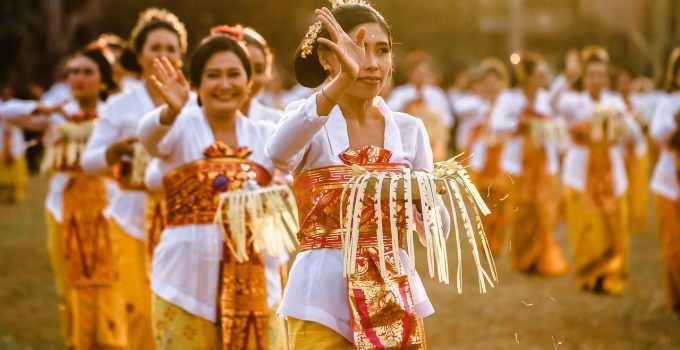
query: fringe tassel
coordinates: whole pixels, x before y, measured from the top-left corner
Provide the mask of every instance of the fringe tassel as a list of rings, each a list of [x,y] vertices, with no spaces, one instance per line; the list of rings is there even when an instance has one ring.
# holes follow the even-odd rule
[[[485,293],[488,286],[493,287],[497,279],[496,267],[491,254],[481,221],[481,215],[487,215],[491,212],[477,189],[470,179],[469,172],[456,160],[460,155],[444,162],[436,163],[433,171],[424,171],[412,172],[407,169],[404,173],[370,172],[359,166],[353,165],[352,178],[344,187],[341,198],[343,204],[347,198],[346,208],[341,208],[340,214],[344,224],[343,241],[344,275],[349,276],[355,273],[356,258],[358,248],[360,216],[364,205],[364,197],[367,193],[374,196],[376,201],[374,205],[376,213],[378,247],[381,271],[385,272],[385,253],[382,205],[384,196],[388,199],[391,240],[393,246],[398,248],[397,201],[402,198],[405,204],[406,234],[406,251],[411,264],[411,274],[415,271],[415,252],[413,238],[415,223],[413,212],[413,197],[419,198],[421,204],[429,275],[434,278],[435,274],[440,282],[449,283],[448,253],[446,246],[446,234],[439,209],[444,200],[448,200],[452,222],[449,233],[453,230],[455,234],[457,255],[456,282],[458,293],[462,293],[462,250],[460,240],[462,226],[469,243],[473,259],[477,268],[480,292]],[[486,259],[482,259],[478,244],[478,240]]]
[[[253,182],[248,182],[245,189],[222,193],[219,197],[218,208],[214,217],[214,223],[220,230],[226,245],[238,262],[248,261],[248,245],[253,244],[256,251],[263,249],[269,254],[275,256],[281,254],[285,250],[291,253],[295,248],[297,241],[295,234],[298,230],[297,224],[298,220],[297,211],[292,191],[286,186],[275,186],[260,188]],[[248,230],[252,233],[251,237],[247,236]],[[229,228],[229,232],[227,232],[226,224]]]

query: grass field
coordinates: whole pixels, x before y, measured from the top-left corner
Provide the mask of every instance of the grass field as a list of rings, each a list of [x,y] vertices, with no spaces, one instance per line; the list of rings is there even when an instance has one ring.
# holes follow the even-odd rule
[[[622,296],[616,297],[589,294],[577,290],[572,275],[551,279],[523,275],[510,271],[505,255],[497,259],[500,281],[496,288],[483,295],[477,292],[476,281],[469,263],[464,270],[464,293],[457,296],[454,285],[443,285],[425,276],[427,270],[421,265],[419,270],[437,312],[426,320],[428,349],[676,349],[680,349],[680,320],[667,310],[663,297],[659,247],[656,233],[651,229],[646,235],[633,235],[631,245],[631,268],[628,288]],[[0,207],[0,349],[62,349],[56,315],[56,298],[46,250],[45,228],[42,203],[47,181],[43,178],[32,178],[29,200],[12,207]],[[562,247],[568,249],[564,237],[564,228],[560,227],[557,232]],[[419,261],[423,260],[425,252],[419,251]]]

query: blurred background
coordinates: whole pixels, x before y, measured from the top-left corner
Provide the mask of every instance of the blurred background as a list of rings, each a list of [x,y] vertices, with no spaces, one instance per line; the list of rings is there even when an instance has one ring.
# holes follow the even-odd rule
[[[638,76],[646,76],[660,86],[669,52],[680,43],[680,0],[373,0],[374,4],[392,26],[396,64],[395,86],[408,80],[400,64],[407,52],[421,48],[432,55],[438,86],[448,89],[460,74],[489,56],[496,56],[509,66],[511,55],[526,49],[543,54],[555,75],[563,69],[565,53],[571,48],[580,49],[589,44],[599,44],[608,50],[613,63]],[[422,276],[437,312],[426,320],[428,349],[680,349],[680,319],[669,310],[664,301],[660,248],[652,210],[646,229],[632,236],[629,284],[623,295],[615,297],[582,292],[577,289],[572,270],[566,276],[550,278],[521,274],[511,270],[506,251],[497,258],[500,279],[498,287],[483,295],[478,294],[473,269],[465,270],[464,294],[456,295],[454,286],[441,284]],[[108,31],[127,39],[139,12],[150,6],[164,7],[177,14],[189,31],[189,53],[213,25],[224,23],[252,26],[266,38],[274,51],[277,70],[284,89],[293,88],[292,62],[296,47],[314,19],[313,9],[329,4],[322,0],[171,0],[162,1],[115,0],[0,0],[0,81],[12,83],[19,98],[22,88],[37,97],[55,82],[56,69],[66,56]],[[32,177],[29,199],[13,206],[0,206],[0,349],[62,349],[57,318],[54,283],[47,256],[42,208],[47,182],[45,177]],[[556,230],[556,237],[566,256],[570,256],[563,222]]]
[[[436,0],[422,1],[400,0],[375,0],[374,4],[393,27],[397,61],[402,54],[417,48],[425,49],[432,54],[437,65],[441,85],[452,83],[457,73],[490,55],[507,59],[511,53],[529,49],[544,54],[555,70],[560,70],[564,53],[570,48],[578,48],[594,43],[607,47],[614,63],[657,80],[661,78],[665,60],[673,45],[680,42],[680,0]],[[104,32],[111,32],[127,38],[139,12],[148,6],[162,6],[178,14],[189,30],[190,53],[194,44],[207,34],[210,27],[220,23],[249,25],[261,32],[272,46],[286,85],[292,85],[291,67],[294,50],[313,19],[313,9],[328,4],[320,0],[204,0],[196,1],[174,0],[156,1],[110,0],[4,0],[0,6],[0,46],[4,49],[0,59],[1,74],[14,74],[18,80],[35,82],[44,87],[51,83],[53,70],[60,60]],[[401,83],[406,78],[397,74],[396,83]]]

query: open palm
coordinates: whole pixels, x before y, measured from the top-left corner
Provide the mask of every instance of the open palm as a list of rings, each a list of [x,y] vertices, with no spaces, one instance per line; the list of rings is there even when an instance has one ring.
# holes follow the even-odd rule
[[[189,97],[190,90],[190,86],[180,69],[178,69],[172,64],[168,58],[163,57],[154,61],[153,67],[154,73],[151,77],[152,81],[158,89],[169,108],[176,112],[180,111],[186,103]]]
[[[342,72],[356,79],[362,66],[363,66],[366,58],[366,53],[364,45],[364,41],[366,29],[362,27],[357,31],[356,42],[343,30],[334,17],[330,10],[325,8],[315,10],[318,17],[330,34],[331,40],[324,38],[319,38],[318,42],[326,46],[332,50],[341,65]]]

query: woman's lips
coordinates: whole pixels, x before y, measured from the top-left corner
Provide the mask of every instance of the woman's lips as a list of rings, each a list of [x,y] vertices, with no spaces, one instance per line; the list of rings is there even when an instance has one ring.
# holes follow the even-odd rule
[[[377,85],[380,83],[381,79],[378,77],[362,77],[364,78],[359,78],[358,80],[365,84],[372,85]]]

